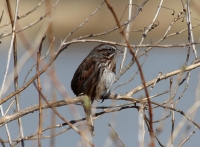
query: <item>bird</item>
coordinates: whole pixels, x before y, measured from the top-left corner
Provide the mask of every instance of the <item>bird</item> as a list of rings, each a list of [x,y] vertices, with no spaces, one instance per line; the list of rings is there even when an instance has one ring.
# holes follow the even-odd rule
[[[123,52],[115,47],[117,46],[115,46],[111,44],[104,43],[95,47],[86,57],[79,66],[75,72],[71,82],[71,88],[74,93],[76,96],[85,95],[89,98],[89,105],[84,105],[83,103],[84,110],[86,114],[86,120],[89,132],[90,132],[93,137],[94,135],[94,127],[93,120],[91,112],[91,106],[94,100],[97,100],[102,99],[102,103],[106,97],[109,97],[111,90],[111,88],[115,80],[116,72],[116,56],[118,52]]]

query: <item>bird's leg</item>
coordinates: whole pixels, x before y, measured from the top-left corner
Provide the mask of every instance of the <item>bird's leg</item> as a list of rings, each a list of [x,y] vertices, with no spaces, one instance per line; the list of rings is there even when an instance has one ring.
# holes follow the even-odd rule
[[[109,98],[109,97],[111,93],[110,92],[105,96],[103,97],[102,95],[101,99],[102,99],[101,103],[103,103],[105,99]]]

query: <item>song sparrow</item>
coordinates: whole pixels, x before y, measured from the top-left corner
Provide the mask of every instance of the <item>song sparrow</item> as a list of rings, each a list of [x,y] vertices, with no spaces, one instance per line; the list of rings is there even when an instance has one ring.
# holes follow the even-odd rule
[[[116,63],[115,58],[117,54],[118,49],[113,45],[107,44],[101,44],[97,46],[96,46],[82,62],[79,66],[74,74],[73,78],[71,82],[71,87],[73,91],[76,96],[81,95],[79,94],[87,95],[91,101],[91,105],[92,104],[94,100],[103,99],[110,95],[111,87],[112,86],[115,80],[116,68]],[[89,130],[92,134],[92,136],[94,132],[93,121],[91,113],[91,108],[88,108],[90,109],[84,107],[84,109],[86,113],[86,117],[87,123]]]

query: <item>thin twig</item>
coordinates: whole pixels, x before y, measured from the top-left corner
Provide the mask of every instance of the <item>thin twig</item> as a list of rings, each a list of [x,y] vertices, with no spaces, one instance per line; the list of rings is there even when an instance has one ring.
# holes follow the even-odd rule
[[[47,31],[48,35],[47,34],[48,38],[48,42],[49,42],[51,47],[50,48],[50,59],[52,59],[54,55],[55,52],[54,41],[55,38],[53,32],[53,21],[49,26]],[[52,102],[55,102],[57,98],[56,95],[56,90],[54,86],[55,85],[51,85],[49,90],[50,90],[52,97]],[[56,116],[54,112],[52,110],[51,113],[51,124],[53,127],[56,123]],[[55,65],[56,64],[52,64],[51,67],[51,71],[53,71],[49,73],[52,75],[50,76],[55,77],[56,72]],[[51,5],[51,0],[46,0],[45,3],[46,8],[47,10],[50,9]],[[52,145],[49,147],[55,147],[55,139],[56,138],[52,137],[50,141],[50,145]],[[55,135],[56,133],[54,128],[52,128],[51,131],[51,136],[56,136]],[[48,15],[48,19],[52,19],[53,15],[51,11]]]
[[[26,115],[30,113],[32,113],[39,110],[39,105],[33,105],[35,106],[28,107],[15,113],[8,116],[3,116],[5,117],[0,118],[0,127],[1,127],[5,124],[17,119]],[[52,107],[59,107],[71,104],[75,104],[83,101],[83,98],[81,97],[76,97],[76,98],[65,100],[58,101],[54,102],[49,102]],[[46,104],[43,104],[42,106],[42,110],[43,109],[51,108]]]
[[[159,119],[160,120],[153,121],[153,123],[157,123],[165,120],[171,116],[171,112],[163,118]]]
[[[194,64],[186,67],[187,68],[177,70],[164,74],[161,76],[160,75],[159,81],[166,79],[169,77],[182,73],[182,72],[191,71],[191,70],[200,66],[200,63],[196,63],[198,64]],[[133,89],[125,95],[130,96],[139,91],[145,88],[143,87],[145,86],[141,85]],[[153,85],[153,83],[158,79],[156,78],[146,83],[146,85],[147,87]]]
[[[49,13],[50,13],[52,9],[56,6],[59,1],[60,0],[57,0],[52,6],[49,10],[46,11],[44,15],[43,15],[37,20],[36,20],[28,25],[19,30],[16,30],[15,33],[18,34],[18,33],[23,31],[35,25],[44,19],[48,14]],[[1,39],[5,37],[9,36],[13,33],[10,33],[6,34],[2,34],[0,35],[0,39]]]
[[[170,109],[175,111],[178,112],[184,116],[179,122],[176,127],[176,129],[175,129],[173,134],[175,139],[176,137],[180,131],[183,126],[184,126],[186,119],[190,121],[192,123],[197,127],[200,129],[200,125],[194,121],[188,116],[190,116],[199,108],[200,104],[200,100],[199,100],[195,102],[185,114],[182,110],[179,110],[174,108],[170,108]],[[169,139],[168,142],[167,146],[171,145],[170,144],[170,140],[172,139]],[[162,108],[167,108],[167,106],[166,106]]]
[[[49,48],[46,53],[43,57],[41,57],[40,61],[45,59],[49,53],[54,41],[55,41],[55,38],[53,38],[52,42],[50,44]],[[30,67],[25,77],[23,84],[25,84],[26,80],[27,80],[28,76],[36,65],[36,62],[35,64],[31,66],[31,69]]]
[[[152,29],[152,25],[153,26],[160,11],[163,1],[164,0],[161,0],[155,15],[152,21],[152,22],[145,31],[142,36],[142,38],[139,44],[140,45],[141,45],[146,37],[148,32]],[[139,49],[140,48],[137,48],[136,53],[137,56],[137,53]]]
[[[10,43],[10,47],[8,53],[8,57],[7,61],[6,68],[2,84],[0,92],[0,99],[2,98],[2,94],[4,89],[5,83],[7,77],[8,71],[10,65],[10,61],[12,50],[14,43],[15,34],[16,24],[18,12],[19,0],[17,0],[16,3],[15,12],[14,21],[12,29],[12,34]],[[5,124],[6,130],[7,133],[10,146],[12,146],[11,138],[8,128],[7,124]],[[4,116],[3,106],[0,103],[0,107],[1,115]],[[7,0],[7,4],[9,1]]]
[[[135,48],[147,48],[151,47],[152,49],[152,47],[157,48],[170,48],[181,47],[185,47],[190,46],[194,44],[194,45],[196,44],[200,44],[200,42],[198,41],[196,42],[186,43],[170,45],[165,45],[151,44],[135,45],[130,45],[130,47]],[[62,44],[63,46],[63,48],[65,48],[69,45],[75,43],[82,43],[89,42],[104,43],[115,45],[123,46],[124,47],[128,47],[128,45],[123,43],[118,43],[110,41],[99,40],[95,39],[86,39],[84,40],[74,40],[67,42],[66,42]],[[137,57],[140,57],[146,53],[148,51],[146,51],[142,53]]]
[[[123,68],[124,63],[127,56],[127,46],[126,48],[125,46],[124,51],[121,63],[119,71],[119,75],[120,74]],[[129,8],[128,19],[130,22],[132,12],[132,0],[129,0]],[[130,23],[127,25],[126,32],[126,36],[127,40],[129,40],[129,36],[130,32],[129,34],[130,30]]]
[[[148,91],[147,89],[145,80],[144,75],[139,62],[135,54],[132,49],[132,48],[129,43],[123,30],[122,29],[120,23],[119,25],[119,21],[113,8],[108,1],[109,0],[105,0],[106,3],[111,12],[112,13],[115,20],[118,26],[119,30],[125,41],[129,49],[129,50],[133,57],[136,62],[141,78],[143,86],[144,86],[145,93],[148,100],[149,111],[150,123],[150,127],[151,131],[150,129],[151,143],[152,147],[155,147],[153,136],[154,136],[153,133],[153,124],[152,126],[153,116],[151,107],[151,103],[149,97]]]
[[[189,42],[194,42],[194,38],[192,29],[192,25],[190,13],[191,12],[190,9],[190,0],[187,0],[187,16],[186,14],[187,18],[188,32],[188,42],[191,43]],[[197,55],[195,45],[192,45],[193,52],[195,57],[195,59],[197,59]]]
[[[54,136],[43,136],[42,139],[48,138],[55,137],[73,128],[69,127],[65,129],[60,132],[59,131],[56,135],[55,133]],[[33,134],[27,136],[22,139],[27,140],[37,140],[38,138],[34,136],[37,136],[37,133],[33,133]],[[63,124],[58,124],[55,126],[49,126],[43,129],[42,128],[42,132],[44,132],[50,129],[55,128],[59,128],[63,126]],[[13,144],[16,146],[21,140],[19,139],[17,140],[12,140],[12,141],[17,143]],[[78,127],[84,125],[84,123],[76,125],[76,127]],[[6,140],[5,139],[4,143],[8,142]],[[34,137],[36,138],[33,138]]]
[[[197,129],[196,125],[193,130],[187,137],[188,138],[183,139],[185,140],[177,147],[182,147],[192,136],[195,132],[196,128]]]
[[[36,60],[36,57],[34,53],[34,55],[32,54],[36,51],[37,47],[39,44],[41,40],[40,40],[44,35],[45,34],[48,27],[52,20],[46,20],[41,27],[36,36],[34,40],[33,42],[32,40],[32,45],[29,45],[31,44],[27,42],[29,42],[26,38],[23,33],[21,33],[18,35],[22,42],[25,46],[27,48],[27,52],[24,53],[18,62],[18,71],[20,71],[28,59],[32,56],[34,56]],[[12,83],[13,80],[14,70],[13,70],[8,77],[7,82],[6,84],[3,92],[5,93],[9,88]],[[57,2],[60,0],[55,1]],[[35,78],[38,76],[36,75],[35,75],[36,77]]]
[[[134,80],[135,76],[139,73],[138,69],[133,76],[127,81],[116,86],[113,90],[114,91],[121,86],[125,85],[129,83]],[[141,64],[141,66],[142,68],[148,56],[146,55],[148,54],[145,54],[145,58]],[[117,82],[117,79],[115,79],[115,82]],[[119,74],[118,78],[120,76]]]
[[[106,1],[103,1],[95,10],[95,11],[90,14],[85,20],[83,23],[82,23],[77,27],[70,32],[64,40],[65,43],[69,37],[76,31],[87,23],[92,16],[99,10],[104,3]]]
[[[146,115],[144,114],[144,120],[145,120],[146,125],[149,131],[150,131],[150,126],[149,123],[150,122],[149,119],[146,117]],[[156,135],[153,136],[156,138],[157,141],[161,147],[166,147],[163,145]],[[154,134],[155,134],[155,133]]]
[[[3,9],[0,19],[0,24],[1,22],[3,17],[4,11]]]
[[[185,92],[187,90],[190,77],[190,72],[187,72],[185,79],[187,79],[186,84],[184,87],[184,89],[182,93],[181,93],[179,97],[175,102],[175,106],[183,96],[183,95]]]
[[[122,107],[114,109],[104,109],[103,111],[93,114],[93,116],[94,120],[100,118],[103,114],[116,112],[119,111],[125,110],[130,108],[130,109],[134,108],[138,109],[138,107],[136,106],[122,106]],[[46,131],[53,128],[59,128],[65,126],[66,126],[69,124],[65,122],[65,123],[54,125],[56,126],[49,126],[43,129],[42,128],[42,132]],[[32,134],[23,138],[25,140],[32,140],[30,139],[38,134],[39,133],[36,133]],[[77,120],[71,120],[70,123],[73,124],[84,121],[86,119],[84,118]],[[50,103],[50,105],[46,104],[44,104],[42,105],[47,107],[45,108],[51,108],[51,106],[54,107],[58,107],[55,104],[57,103]],[[17,139],[19,140],[12,140],[13,142],[17,141],[15,142],[20,142],[21,139]],[[75,126],[77,126],[77,127],[86,123],[82,123]],[[65,105],[66,105],[64,101],[62,102],[64,106]],[[24,109],[24,112],[28,110],[29,109]],[[66,131],[72,128],[70,127],[69,129],[68,127]],[[84,97],[79,97],[79,99],[81,99]],[[39,138],[33,138],[33,140],[37,139]],[[7,142],[9,141],[2,141],[6,143]],[[37,107],[39,107],[38,104]]]
[[[45,37],[43,37],[40,44],[39,51],[37,53],[37,62],[36,66],[37,80],[38,85],[37,89],[38,87],[38,91],[39,97],[38,95],[39,101],[39,118],[38,133],[38,147],[41,147],[41,143],[42,131],[42,105],[41,90],[42,90],[41,85],[39,71],[40,60],[42,47],[43,42],[45,39]]]
[[[107,125],[110,127],[115,135],[116,136],[112,138],[114,138],[114,142],[115,142],[115,138],[117,138],[120,142],[122,146],[122,147],[126,147],[125,146],[123,142],[117,133],[111,125],[112,124]],[[118,145],[118,143],[115,144]]]
[[[18,16],[17,20],[18,18],[18,20],[23,18],[27,16],[38,9],[44,1],[45,0],[41,0],[32,10],[30,10],[24,14],[20,16]]]
[[[156,84],[159,80],[160,76],[162,75],[162,71],[160,71],[157,77],[157,79],[151,87],[149,91],[149,93],[152,91]]]
[[[17,20],[19,20],[27,16],[38,9],[44,1],[45,0],[41,0],[41,2],[39,2],[37,6],[31,10],[24,14],[20,16],[17,16]],[[6,26],[8,26],[12,23],[10,22],[9,22],[5,24],[1,26],[0,25],[0,29]]]
[[[139,147],[144,147],[145,143],[145,140],[144,142],[145,138],[145,124],[144,126],[145,122],[145,117],[144,119],[145,115],[144,117],[145,113],[145,109],[143,103],[142,106],[137,110],[139,110],[138,117],[139,117],[138,120],[139,129],[138,132],[138,137]]]
[[[175,116],[174,111],[171,111],[172,116],[171,119],[172,123],[171,132],[171,146],[173,146],[174,142],[174,137],[173,136],[174,130],[175,120]],[[176,95],[172,96],[171,90],[170,92],[170,98],[171,102],[170,100],[171,106],[173,108],[174,108],[173,97]],[[173,79],[171,76],[170,81],[170,89],[172,89]]]
[[[200,65],[199,61],[198,63],[188,66],[183,69],[176,70],[168,73],[164,74],[161,76],[159,81],[163,80],[167,78],[178,74],[182,72],[190,71],[200,66]],[[11,93],[7,96],[0,100],[0,104],[4,103],[5,102],[18,93],[19,93],[28,87],[37,77],[37,75],[34,75],[33,77],[20,88],[18,90]],[[41,74],[47,70],[48,68],[52,63],[59,55],[65,48],[67,48],[65,44],[63,48],[61,45],[61,48],[55,53],[54,58],[47,63],[40,71],[39,74]],[[139,86],[135,88],[129,92],[128,91],[127,96],[130,96],[135,93],[145,88],[141,85],[142,86]],[[155,79],[154,79],[146,83],[146,85],[147,87],[153,84],[157,78]]]
[[[175,35],[180,34],[187,30],[188,29],[185,29],[182,31],[170,34],[171,35],[166,36],[172,27],[175,22],[177,22],[177,20],[180,20],[180,16],[184,13],[181,11],[177,16],[174,20],[173,18],[173,20],[166,31],[163,37],[156,42],[155,44],[157,44],[161,42],[166,39],[166,38],[171,37]],[[123,70],[121,73],[121,75],[116,77],[116,80],[120,80],[119,79],[126,71],[130,69],[130,68],[134,63],[136,61],[132,60]],[[138,58],[142,56],[152,49],[152,47],[148,47],[147,49],[138,56],[137,56]]]
[[[17,51],[17,46],[16,33],[14,36],[13,49],[14,65],[14,87],[16,91],[18,88],[18,66]],[[14,19],[12,13],[10,2],[9,0],[5,1],[7,2],[7,6],[10,20],[12,27],[13,29],[14,25]],[[22,121],[20,117],[18,120],[18,121],[20,136],[22,139],[24,136],[22,124]],[[17,94],[16,96],[15,94],[16,110],[16,111],[20,111],[19,98],[19,94]],[[23,140],[21,141],[22,147],[24,147],[24,142]]]
[[[97,37],[105,35],[110,33],[118,29],[118,28],[116,25],[115,27],[107,31],[97,34],[91,34],[83,36],[81,36],[75,39],[76,40],[81,40],[87,38],[93,37]],[[142,9],[149,0],[144,0],[144,1],[139,7],[137,11],[133,17],[132,17],[130,21],[128,21],[121,25],[122,26],[127,26],[129,23],[134,21],[135,19],[139,14],[142,10]]]
[[[40,94],[43,99],[48,106],[51,107],[51,108],[56,115],[62,120],[66,123],[72,128],[82,137],[84,138],[82,139],[84,139],[93,147],[94,147],[94,144],[90,141],[88,139],[86,136],[86,135],[79,131],[79,129],[71,123],[61,115],[60,114],[52,105],[51,106],[47,99],[41,92],[42,91],[37,91],[41,93]],[[37,87],[36,85],[34,81],[34,86]],[[35,89],[39,90],[37,88]]]
[[[173,108],[169,106],[157,103],[158,102],[151,101],[152,104],[162,107],[162,108],[172,110],[177,112],[184,116],[184,118],[185,118],[196,126],[200,129],[200,124],[199,124],[190,118],[189,116],[191,116],[192,112],[193,114],[195,110],[196,112],[196,110],[200,105],[200,101],[199,101],[195,103],[194,104],[188,111],[187,113],[183,113],[185,112],[181,110],[176,108]],[[116,99],[120,100],[124,100],[134,102],[143,103],[148,101],[144,99],[140,100],[130,97],[125,97],[125,96],[123,97],[119,97]],[[182,120],[182,122],[180,121],[182,125],[182,127],[185,121]],[[173,133],[177,135],[177,131],[176,133]]]

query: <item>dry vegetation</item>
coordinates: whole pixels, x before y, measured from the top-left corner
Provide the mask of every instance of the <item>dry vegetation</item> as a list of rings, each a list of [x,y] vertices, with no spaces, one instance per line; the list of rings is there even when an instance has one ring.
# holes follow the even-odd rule
[[[18,15],[20,8],[20,0],[16,0],[14,9],[12,9],[10,0],[5,0],[5,6],[5,10],[1,10],[0,21],[0,39],[3,45],[5,38],[10,37],[9,48],[6,49],[7,53],[7,57],[3,69],[5,69],[4,74],[1,73],[2,81],[1,80],[0,98],[1,116],[0,121],[1,129],[6,129],[7,138],[2,138],[0,133],[1,146],[26,146],[26,140],[37,140],[37,146],[42,146],[42,143],[45,138],[50,138],[51,146],[57,146],[54,141],[58,136],[65,135],[72,129],[79,135],[81,139],[76,141],[78,146],[99,146],[91,138],[86,128],[80,126],[85,125],[85,118],[80,117],[77,107],[81,104],[83,97],[71,98],[68,93],[62,82],[59,81],[56,74],[56,67],[54,62],[71,44],[92,42],[99,43],[109,43],[124,48],[124,52],[116,79],[116,83],[132,66],[136,66],[138,70],[131,74],[128,81],[123,81],[123,83],[117,84],[117,88],[123,87],[132,82],[135,76],[141,79],[141,84],[134,87],[127,88],[124,94],[114,93],[105,101],[112,101],[111,106],[93,106],[93,109],[99,109],[93,115],[95,120],[100,119],[103,115],[107,114],[111,115],[115,112],[133,109],[137,110],[138,114],[138,120],[133,123],[139,128],[133,137],[139,141],[134,146],[180,146],[184,146],[186,142],[190,142],[191,138],[195,136],[195,131],[199,132],[200,126],[200,122],[195,116],[200,105],[200,82],[197,84],[195,97],[189,97],[194,101],[194,105],[189,105],[183,110],[176,106],[184,99],[188,99],[184,95],[193,83],[189,83],[191,76],[198,77],[192,73],[195,68],[199,69],[200,64],[199,53],[199,36],[193,36],[195,30],[199,30],[200,22],[200,18],[192,15],[199,10],[199,5],[196,1],[188,0],[179,0],[181,9],[174,9],[169,6],[164,6],[164,0],[160,0],[157,4],[154,16],[147,26],[141,26],[141,29],[133,29],[135,20],[142,22],[141,13],[148,13],[148,4],[153,3],[149,0],[134,1],[130,0],[126,2],[126,6],[118,17],[117,13],[112,1],[106,0],[101,2],[97,8],[79,25],[69,32],[66,32],[65,37],[57,48],[55,44],[55,40],[62,40],[59,38],[55,38],[52,26],[54,22],[53,15],[60,0],[42,0],[23,15]],[[167,73],[160,72],[153,76],[157,78],[147,81],[142,67],[145,63],[149,53],[155,48],[161,48],[165,49],[174,48],[174,49],[181,48],[187,49],[187,53],[185,57],[184,65],[180,68]],[[113,27],[102,32],[85,34],[80,36],[75,35],[71,38],[74,33],[84,28],[97,13],[101,13],[101,9],[103,6],[107,7],[109,15],[112,14]],[[38,96],[38,104],[33,106],[27,104],[25,109],[20,109],[20,97],[31,84],[35,92],[34,97]],[[166,28],[162,27],[163,34],[157,39],[152,38],[152,42],[146,45],[144,39],[153,37],[148,34],[155,31],[163,23],[157,17],[166,17],[160,12],[164,10],[168,15],[172,15],[171,20]],[[31,114],[38,110],[38,126],[36,131],[25,135],[24,130],[27,124],[23,122],[23,117]],[[114,125],[109,124],[112,133],[108,137],[112,143],[105,141],[104,146],[109,146],[113,143],[114,146],[126,146],[127,142],[123,142]],[[19,26],[18,22],[38,10],[44,4],[46,8],[45,12],[25,26]],[[40,21],[43,21],[38,34],[34,40],[34,44],[30,44],[29,40],[24,33],[24,31],[36,26]],[[40,77],[44,72],[52,83],[51,92],[51,98],[47,98],[47,93],[44,93],[43,88],[44,84]],[[29,59],[36,61],[35,62],[24,77],[20,76],[20,71]],[[121,37],[123,41],[119,42],[102,39],[106,35],[112,34],[117,31],[117,35]],[[167,143],[161,141],[164,126],[166,121],[171,122],[167,126],[171,133],[164,137],[168,139]],[[57,107],[69,107],[68,111],[75,119],[71,120],[58,111]],[[51,121],[49,126],[42,125],[44,117],[44,108],[51,114]],[[26,51],[21,58],[18,58],[18,39],[26,49]],[[134,32],[140,33],[141,37],[137,44],[133,44],[130,34]],[[163,89],[153,94],[154,88],[163,81],[168,89]],[[44,40],[48,40],[49,48],[44,56],[42,53]],[[164,112],[161,118],[155,120],[154,113],[158,110]],[[184,24],[185,28],[180,30],[173,29],[177,22]],[[179,37],[181,44],[175,44],[169,39],[173,37]],[[134,94],[140,91],[144,91],[145,95],[139,98],[135,98]],[[11,129],[8,125],[12,122],[17,122],[16,130]],[[63,100],[56,100],[56,90],[62,95]],[[157,102],[154,98],[161,98],[164,96],[168,97],[161,102]],[[127,55],[131,55],[132,59],[125,66],[125,61],[127,61]],[[3,24],[2,20],[9,15],[9,22]],[[18,81],[18,77],[24,81],[23,85],[19,87]],[[15,91],[9,93],[9,88],[14,85]],[[16,136],[11,135],[14,130],[20,133]],[[50,130],[49,136],[43,134],[48,130]],[[183,33],[187,35],[187,41],[184,40]],[[5,103],[9,103],[9,106],[4,107]],[[117,101],[122,101],[122,104],[117,104]],[[57,117],[60,123],[56,124]],[[179,137],[181,131],[184,134]],[[163,44],[168,41],[172,43]],[[15,111],[11,111],[14,107]],[[35,74],[30,73],[35,71]],[[30,100],[33,97],[29,96]],[[100,127],[95,125],[96,128]],[[196,78],[196,81],[200,80]]]

